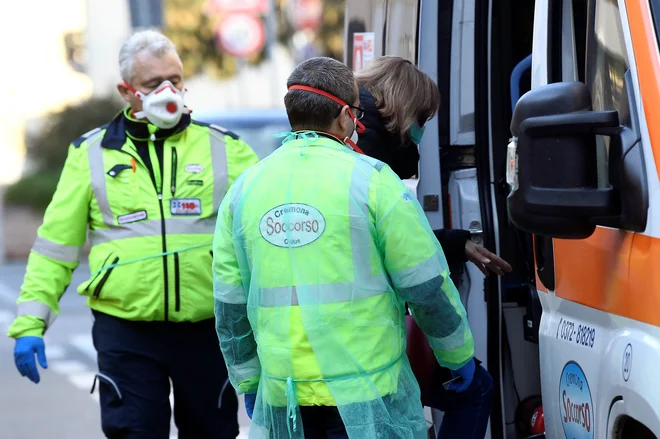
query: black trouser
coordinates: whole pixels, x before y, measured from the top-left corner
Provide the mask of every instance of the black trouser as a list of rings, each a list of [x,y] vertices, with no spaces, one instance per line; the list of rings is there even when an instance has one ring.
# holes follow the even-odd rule
[[[337,407],[325,406],[299,406],[302,421],[305,439],[348,439],[348,435],[340,414]],[[288,436],[286,424],[277,424],[275,427],[277,431],[271,437],[283,438]],[[274,409],[279,412],[277,418],[280,419],[287,419],[286,413],[286,409],[281,408]]]
[[[336,407],[327,407],[311,406],[309,407],[300,407],[303,424],[305,439],[349,439],[341,417]]]
[[[195,323],[133,322],[94,312],[95,319],[92,332],[94,344],[98,354],[100,404],[103,431],[106,437],[114,439],[169,439],[171,412],[169,401],[170,378],[173,384],[174,402],[174,416],[180,439],[223,439],[236,438],[239,432],[237,415],[238,405],[236,394],[228,380],[226,368],[220,350],[213,319]]]

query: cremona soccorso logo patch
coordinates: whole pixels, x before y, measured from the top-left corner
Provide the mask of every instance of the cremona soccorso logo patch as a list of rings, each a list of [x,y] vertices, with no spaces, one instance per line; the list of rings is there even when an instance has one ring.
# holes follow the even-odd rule
[[[290,248],[295,248],[304,246],[310,244],[318,239],[324,233],[326,226],[325,218],[319,210],[312,206],[300,203],[289,203],[275,207],[264,214],[260,222],[260,232],[263,238],[271,244],[279,247]]]

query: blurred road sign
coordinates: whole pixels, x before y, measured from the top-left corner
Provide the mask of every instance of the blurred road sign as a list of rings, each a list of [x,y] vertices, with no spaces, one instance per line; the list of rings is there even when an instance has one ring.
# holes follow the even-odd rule
[[[369,64],[374,59],[375,33],[371,32],[353,33],[353,72],[357,73]]]
[[[266,14],[270,8],[270,0],[208,0],[208,6],[213,12],[234,13],[243,13],[259,15],[260,14]]]
[[[364,38],[362,33],[355,33],[353,36],[353,71],[354,73],[358,72],[362,70],[362,66],[364,42]]]
[[[287,4],[287,11],[289,20],[295,28],[300,30],[305,29],[315,30],[319,28],[322,22],[323,10],[323,4],[321,0],[289,0]]]
[[[235,13],[227,16],[220,22],[216,32],[216,40],[219,47],[224,51],[238,58],[246,58],[256,54],[263,49],[266,40],[264,24],[260,19],[248,14],[242,13]]]

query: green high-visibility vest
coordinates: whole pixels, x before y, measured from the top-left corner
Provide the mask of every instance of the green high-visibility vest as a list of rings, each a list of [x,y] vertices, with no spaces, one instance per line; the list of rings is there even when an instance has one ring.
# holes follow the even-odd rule
[[[153,176],[137,152],[134,142],[125,129],[125,123],[136,123],[125,110],[107,126],[93,130],[72,143],[54,196],[46,212],[28,261],[27,271],[18,302],[18,317],[9,329],[11,338],[32,335],[41,336],[59,313],[58,301],[70,282],[88,234],[91,247],[89,262],[91,277],[77,288],[80,294],[88,297],[87,303],[91,308],[123,319],[146,321],[197,321],[213,317],[211,255],[211,246],[217,211],[228,188],[241,173],[259,160],[253,150],[234,134],[219,127],[192,122],[172,132],[164,132],[145,122],[150,136],[139,140],[147,142],[153,170]],[[162,148],[162,173],[159,164],[156,148]]]

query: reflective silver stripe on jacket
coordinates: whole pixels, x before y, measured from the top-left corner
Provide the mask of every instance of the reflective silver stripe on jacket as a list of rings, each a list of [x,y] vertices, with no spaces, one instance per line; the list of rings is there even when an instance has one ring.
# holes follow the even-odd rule
[[[103,157],[103,149],[101,145],[102,133],[100,129],[96,135],[94,131],[88,140],[89,146],[88,155],[93,192],[98,204],[103,220],[107,227],[90,231],[90,239],[92,246],[116,240],[156,235],[160,235],[162,231],[161,219],[157,219],[120,225],[115,224],[115,217],[109,202]],[[168,235],[183,234],[213,234],[215,225],[217,211],[227,189],[228,175],[225,143],[214,130],[209,129],[210,151],[214,176],[213,203],[213,213],[210,217],[202,218],[166,218],[165,223],[165,230]]]
[[[350,231],[354,278],[352,282],[328,284],[304,285],[257,289],[255,293],[260,295],[256,303],[264,307],[290,306],[323,304],[353,301],[393,293],[392,289],[382,267],[376,267],[376,271],[382,272],[372,276],[371,255],[373,245],[371,232],[374,226],[369,216],[368,205],[369,190],[372,174],[376,171],[371,163],[360,159],[356,159],[351,178],[349,202]]]
[[[161,219],[137,222],[121,225],[114,225],[105,229],[96,229],[90,231],[90,239],[92,246],[101,244],[116,240],[149,236],[161,235],[162,231]],[[185,235],[204,234],[213,235],[216,219],[212,217],[210,218],[169,218],[165,219],[165,229],[168,235],[185,234]]]
[[[447,269],[443,267],[439,256],[436,252],[432,257],[418,264],[408,268],[400,270],[396,272],[389,273],[394,285],[398,288],[407,288],[417,286],[434,278],[440,275],[447,278],[449,275]]]
[[[434,337],[426,335],[430,345],[434,350],[451,351],[462,347],[465,343],[466,337],[465,338],[466,325],[461,323],[457,327],[453,332],[445,337],[441,338]]]
[[[229,374],[235,381],[238,384],[252,378],[259,376],[261,373],[261,364],[257,355],[251,359],[243,363],[239,364],[230,365],[228,368]]]
[[[372,230],[374,226],[369,216],[369,192],[371,177],[375,170],[373,166],[360,158],[356,158],[352,174],[350,188],[349,212],[350,220],[350,230],[353,264],[355,275],[354,283],[357,288],[368,290],[384,292],[390,287],[382,267],[378,267],[381,274],[372,277],[371,257],[372,243]]]
[[[80,256],[82,250],[82,246],[70,246],[59,244],[42,237],[38,236],[35,241],[31,251],[39,254],[43,256],[63,262],[79,262]]]
[[[219,301],[223,303],[232,304],[247,304],[246,295],[243,286],[236,286],[230,285],[215,281],[214,284],[214,298]]]
[[[346,302],[373,297],[391,292],[391,289],[386,287],[382,289],[372,289],[360,287],[359,283],[351,282],[346,283],[324,284],[288,287],[263,288],[260,290],[261,296],[257,301],[260,307],[301,306]]]
[[[110,225],[114,225],[114,217],[108,200],[103,157],[103,150],[101,145],[102,133],[101,132],[88,139],[89,148],[88,151],[88,156],[91,180],[93,192],[96,199],[105,224]]]
[[[226,145],[224,139],[224,135],[219,135],[214,132],[217,128],[209,127],[210,150],[212,162],[212,167],[214,175],[213,200],[213,212],[216,213],[226,193],[228,186],[228,169],[226,149]]]
[[[45,322],[45,327],[49,328],[53,323],[56,320],[57,316],[48,306],[38,301],[30,300],[32,301],[27,301],[21,302],[17,304],[17,316],[31,316],[39,318]]]

